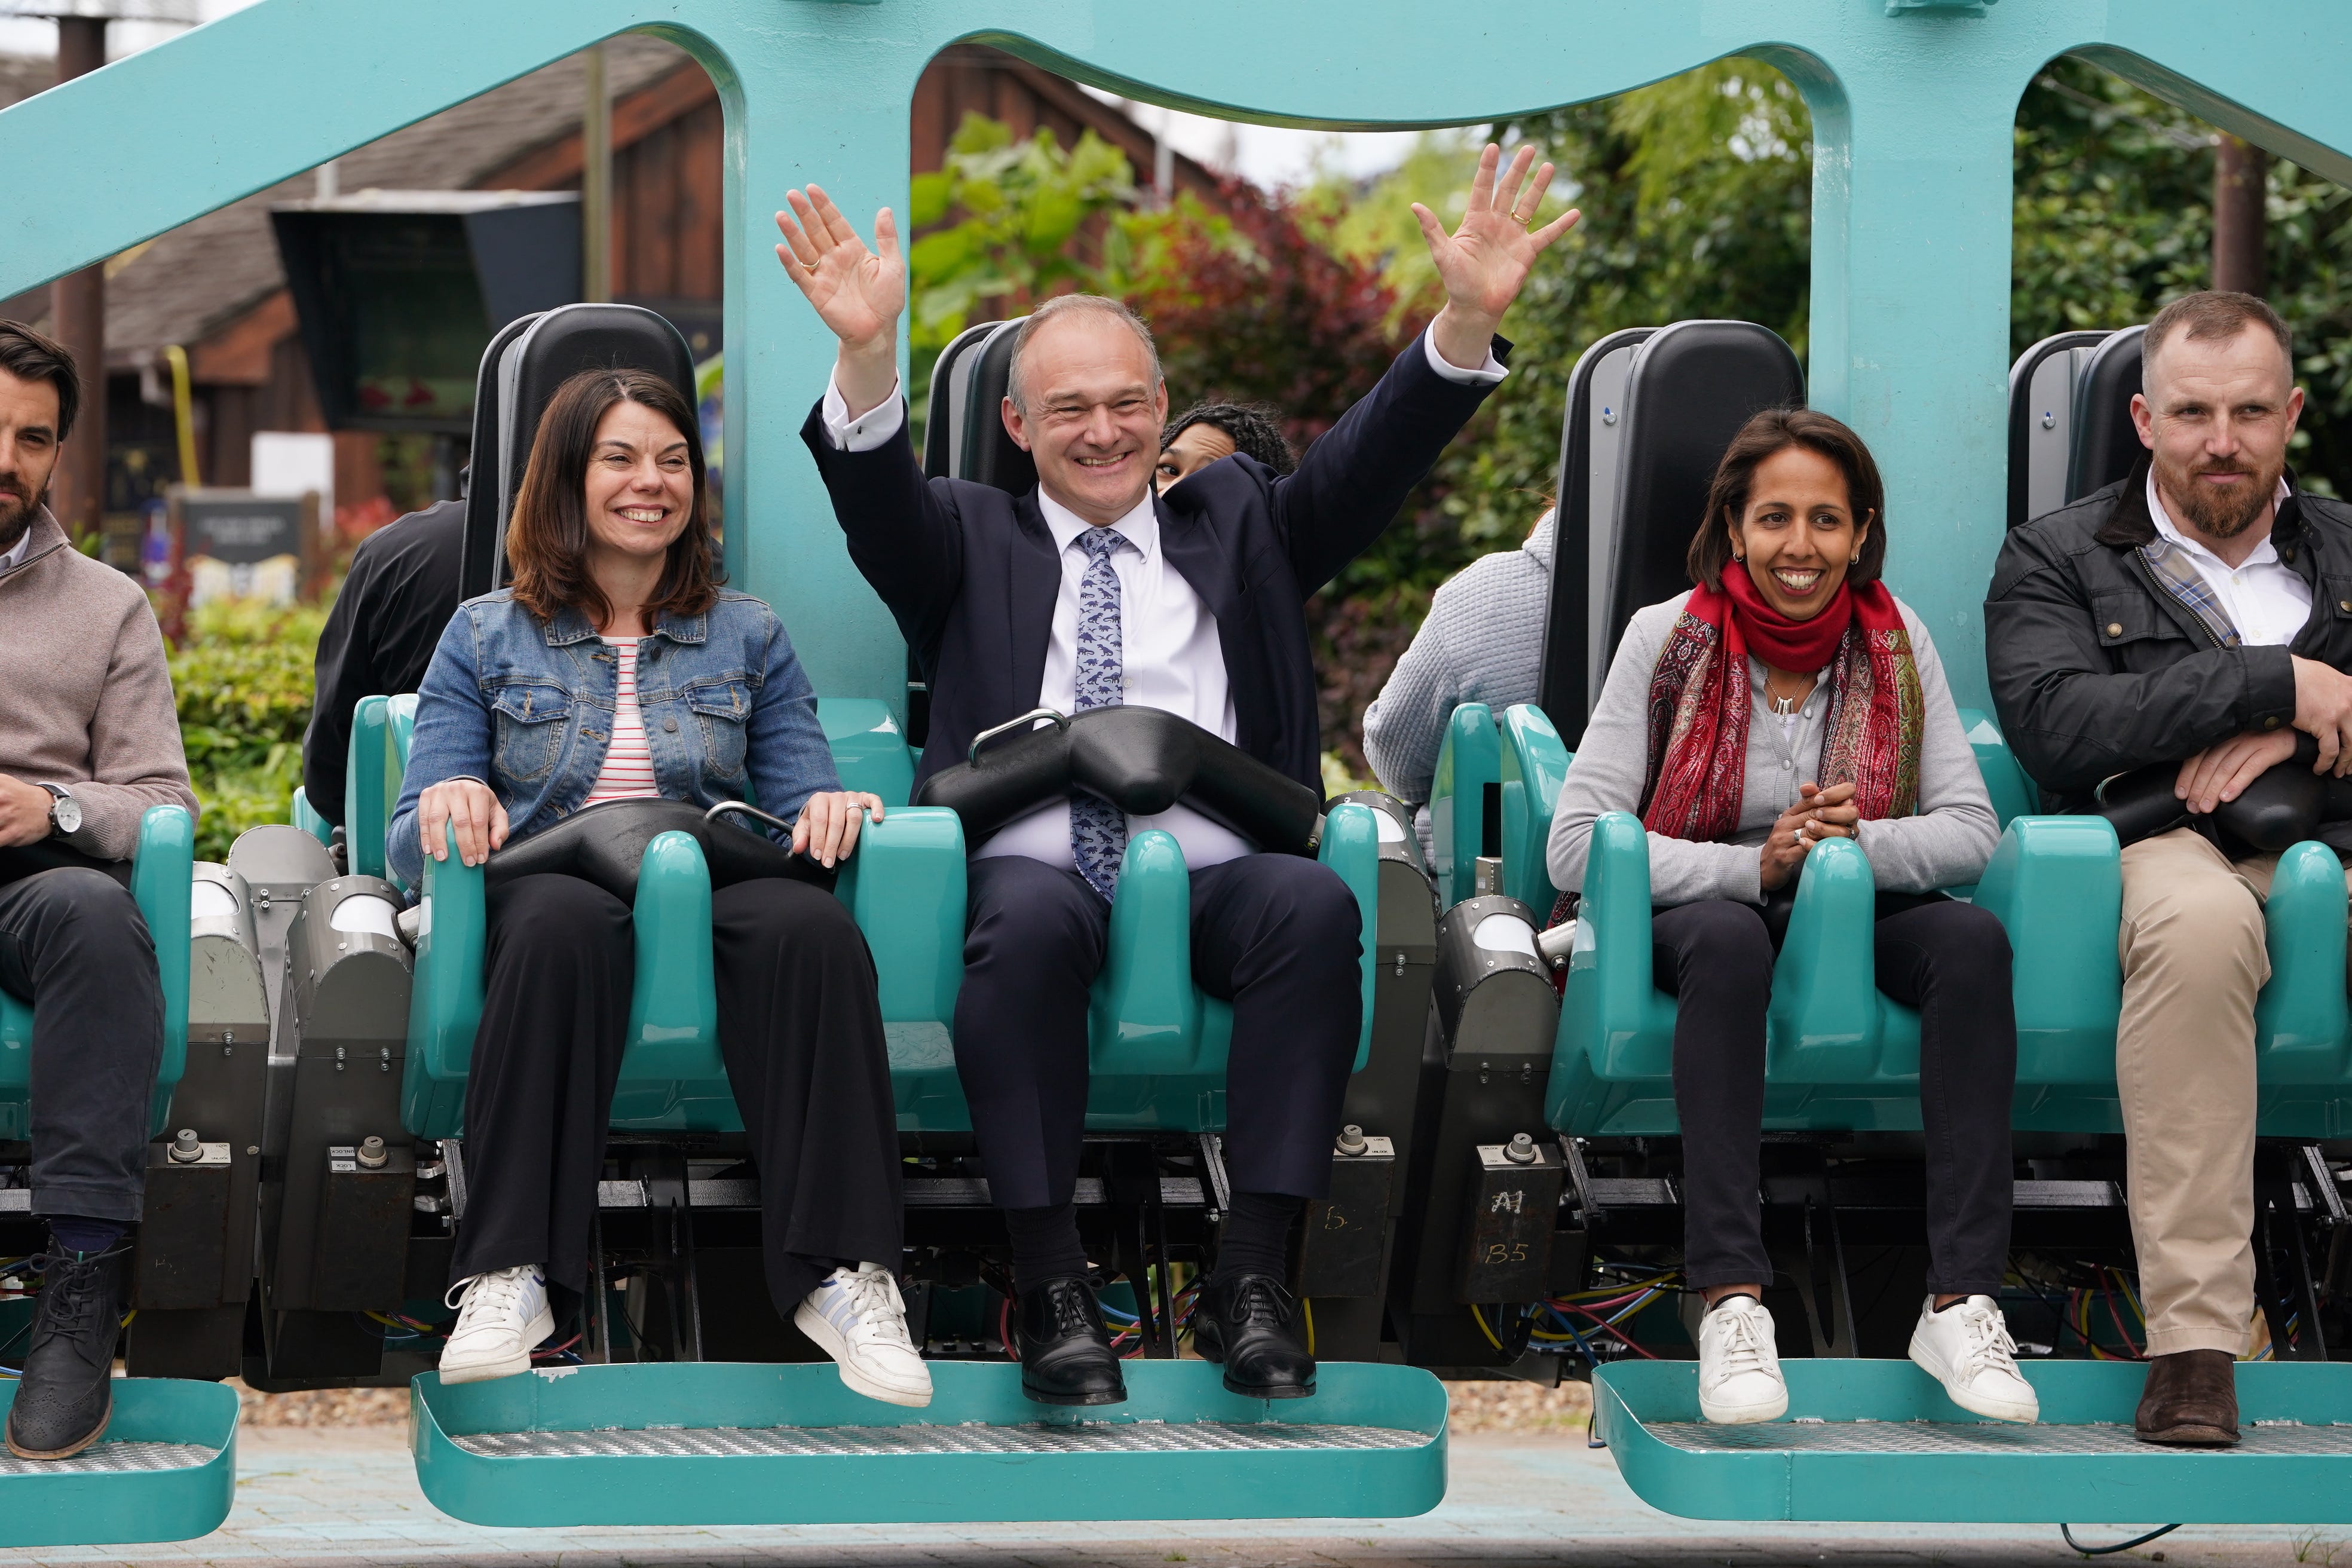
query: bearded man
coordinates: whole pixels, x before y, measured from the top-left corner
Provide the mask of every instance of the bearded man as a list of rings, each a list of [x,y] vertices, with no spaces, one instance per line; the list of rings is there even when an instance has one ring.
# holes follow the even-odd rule
[[[2147,455],[2128,479],[2010,533],[1986,605],[1989,677],[2006,738],[2054,810],[2086,810],[2100,782],[2137,768],[2178,765],[2174,786],[2190,823],[2122,850],[2122,1002],[2116,1067],[2127,1144],[2126,1190],[2147,1318],[2149,1368],[2135,1426],[2143,1441],[2222,1446],[2238,1441],[2232,1364],[2246,1347],[2254,1299],[2252,1170],[2257,1102],[2253,1006],[2269,973],[2262,905],[2279,858],[2235,841],[2210,815],[2274,765],[2352,773],[2352,507],[2300,490],[2284,461],[2305,395],[2294,384],[2290,333],[2268,305],[2246,294],[2205,291],[2167,305],[2145,332],[2143,385],[2131,412]],[[2322,835],[2352,848],[2352,824],[2334,824]]]
[[[153,941],[127,887],[143,812],[156,804],[194,809],[162,637],[143,592],[127,576],[77,552],[46,506],[48,483],[83,392],[74,362],[62,347],[17,322],[0,321],[0,988],[36,1005],[30,1052],[31,1211],[47,1218],[50,1237],[34,1325],[5,1431],[8,1450],[24,1459],[64,1458],[99,1439],[110,1412],[110,1369],[125,1289],[126,1231],[141,1215],[150,1101],[163,1045],[163,1005]]]

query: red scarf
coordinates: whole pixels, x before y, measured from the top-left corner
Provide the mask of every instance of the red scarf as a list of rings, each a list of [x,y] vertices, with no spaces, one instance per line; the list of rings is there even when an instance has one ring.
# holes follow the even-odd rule
[[[1854,802],[1868,819],[1907,816],[1916,808],[1924,703],[1907,632],[1895,600],[1882,584],[1843,584],[1820,615],[1792,622],[1766,604],[1740,563],[1725,569],[1720,591],[1701,586],[1692,593],[1653,672],[1649,699],[1649,769],[1642,817],[1649,830],[1695,842],[1727,839],[1738,831],[1743,800],[1748,722],[1753,701],[1746,661],[1751,654],[1771,667],[1798,673],[1827,672],[1829,703],[1818,784],[1855,783]]]

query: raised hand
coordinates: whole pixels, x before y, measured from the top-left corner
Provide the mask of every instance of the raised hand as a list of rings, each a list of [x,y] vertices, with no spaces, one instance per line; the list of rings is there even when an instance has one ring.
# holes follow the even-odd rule
[[[1461,226],[1450,236],[1432,211],[1417,203],[1412,205],[1447,295],[1447,304],[1431,328],[1435,347],[1449,363],[1468,369],[1484,363],[1489,337],[1523,285],[1538,256],[1578,221],[1580,213],[1572,208],[1538,230],[1528,228],[1553,178],[1554,167],[1548,161],[1528,176],[1536,156],[1532,146],[1522,145],[1498,181],[1499,147],[1491,143],[1484,149]]]
[[[855,418],[883,403],[896,388],[896,328],[907,297],[907,272],[890,208],[879,209],[875,221],[876,250],[869,250],[828,195],[814,184],[785,193],[792,212],[775,214],[782,241],[775,248],[783,268],[841,343],[835,379]]]

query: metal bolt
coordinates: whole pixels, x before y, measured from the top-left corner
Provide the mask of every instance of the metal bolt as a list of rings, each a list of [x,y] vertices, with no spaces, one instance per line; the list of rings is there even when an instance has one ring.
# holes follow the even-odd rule
[[[387,1162],[387,1152],[382,1136],[371,1135],[362,1140],[358,1147],[356,1158],[359,1164],[365,1169],[381,1169]]]
[[[179,1163],[192,1163],[199,1162],[203,1157],[203,1151],[197,1132],[192,1129],[182,1129],[175,1133],[169,1152],[170,1161]]]
[[[389,1073],[391,1069],[391,1054],[388,1044],[379,1047],[379,1072]]]
[[[1350,1156],[1361,1154],[1367,1148],[1367,1142],[1360,1125],[1349,1123],[1341,1129],[1335,1144],[1338,1152]]]
[[[257,1156],[261,1152],[258,1145],[248,1145],[247,1151],[247,1156]]]
[[[2045,412],[2042,417],[2042,427],[2045,430],[2054,429],[2056,424],[2054,410]]]
[[[1538,1151],[1532,1136],[1523,1132],[1513,1135],[1504,1151],[1505,1159],[1514,1163],[1524,1164],[1535,1163],[1538,1157]]]
[[[338,1073],[343,1072],[346,1068],[346,1061],[347,1052],[346,1047],[338,1045],[335,1055],[335,1067]]]

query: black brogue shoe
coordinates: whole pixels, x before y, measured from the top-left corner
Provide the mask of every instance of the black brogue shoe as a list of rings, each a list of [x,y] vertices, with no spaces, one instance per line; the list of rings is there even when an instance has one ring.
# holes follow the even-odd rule
[[[1202,1289],[1193,1320],[1194,1346],[1204,1359],[1223,1363],[1223,1386],[1243,1396],[1269,1399],[1306,1397],[1315,1393],[1316,1362],[1298,1338],[1298,1303],[1274,1276],[1242,1273],[1230,1279],[1215,1278]]]
[[[1118,1359],[1111,1346],[1091,1285],[1082,1277],[1063,1277],[1049,1279],[1020,1293],[1016,1310],[1016,1336],[1024,1394],[1033,1401],[1055,1405],[1097,1405],[1121,1403],[1128,1397]]]
[[[80,1452],[100,1438],[110,1416],[112,1361],[119,1334],[129,1246],[120,1244],[103,1252],[87,1255],[53,1253],[45,1259],[29,1347],[5,1426],[5,1446],[14,1456],[29,1460],[61,1459]]]

